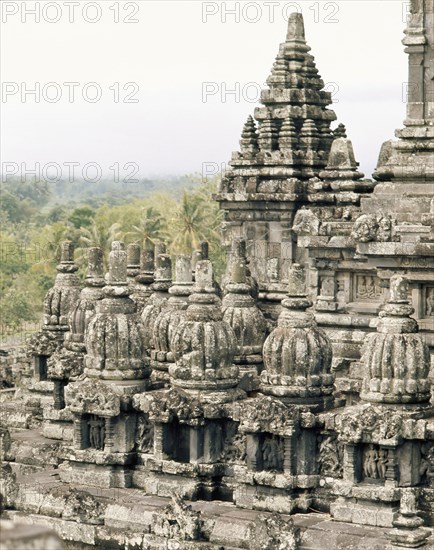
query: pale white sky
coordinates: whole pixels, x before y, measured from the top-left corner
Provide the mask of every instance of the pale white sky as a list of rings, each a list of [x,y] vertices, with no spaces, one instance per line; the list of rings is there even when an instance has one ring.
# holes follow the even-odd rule
[[[280,44],[286,36],[285,15],[300,7],[304,15],[307,40],[321,75],[338,101],[334,106],[339,122],[345,123],[362,169],[369,177],[375,166],[381,142],[391,138],[405,117],[403,90],[407,76],[407,59],[401,43],[409,1],[371,0],[251,2],[153,1],[118,2],[111,0],[68,2],[3,2],[1,56],[3,89],[1,108],[2,163],[25,163],[30,168],[36,163],[80,163],[78,170],[89,161],[99,163],[103,173],[110,174],[110,166],[119,162],[121,178],[125,162],[137,163],[141,175],[180,174],[202,170],[203,163],[226,163],[237,148],[243,123],[249,113],[253,113],[257,91],[269,74]],[[40,87],[37,104],[33,95],[21,96],[23,92],[35,87],[36,82]],[[94,103],[83,100],[83,94],[92,100],[99,88],[102,98]],[[25,10],[36,9],[40,22]],[[138,102],[124,103],[127,94]],[[239,89],[236,95],[223,93],[227,90]],[[204,85],[211,93],[203,98]],[[78,82],[74,88],[64,82]],[[99,87],[85,86],[92,81]],[[270,21],[274,3],[274,22]],[[224,10],[238,12],[237,17]],[[123,19],[138,20],[127,24]],[[125,83],[135,83],[124,90]],[[69,176],[65,166],[63,176]],[[69,102],[70,90],[74,100]]]

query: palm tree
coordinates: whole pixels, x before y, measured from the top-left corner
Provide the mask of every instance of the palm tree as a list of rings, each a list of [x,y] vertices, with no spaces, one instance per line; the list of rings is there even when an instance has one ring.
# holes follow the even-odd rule
[[[172,239],[172,253],[190,253],[199,246],[200,241],[206,240],[211,241],[218,239],[218,220],[217,211],[209,201],[199,192],[194,193],[184,192],[181,200],[175,212],[170,224],[170,232]]]
[[[86,257],[86,250],[91,247],[97,247],[101,248],[103,252],[104,264],[105,268],[107,265],[107,254],[111,249],[112,242],[121,238],[120,227],[120,223],[114,223],[109,226],[97,223],[94,220],[92,224],[89,228],[81,228],[80,233],[80,242],[84,245],[78,249],[81,254],[77,260],[78,263]]]
[[[126,232],[124,235],[125,240],[132,238],[134,243],[145,246],[146,243],[150,243],[155,244],[155,240],[162,240],[166,237],[165,228],[165,221],[160,212],[152,206],[142,208],[140,220],[138,225],[133,225],[130,231]]]

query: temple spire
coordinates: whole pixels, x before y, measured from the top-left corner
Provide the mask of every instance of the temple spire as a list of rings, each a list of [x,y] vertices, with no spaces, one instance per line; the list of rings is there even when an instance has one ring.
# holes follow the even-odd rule
[[[411,0],[410,8],[403,43],[406,47],[404,51],[408,54],[409,60],[407,118],[405,122],[406,126],[429,124],[434,124],[434,0]]]
[[[288,28],[287,32],[286,41],[289,42],[295,41],[300,42],[300,41],[305,42],[305,33],[303,16],[301,13],[295,12],[290,15],[288,21]]]

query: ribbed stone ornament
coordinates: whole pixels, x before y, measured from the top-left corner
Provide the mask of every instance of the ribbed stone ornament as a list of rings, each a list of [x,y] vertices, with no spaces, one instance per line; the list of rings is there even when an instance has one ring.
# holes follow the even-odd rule
[[[153,342],[154,348],[151,352],[151,365],[154,371],[168,372],[169,365],[174,362],[174,358],[170,348],[171,341],[182,319],[184,319],[188,304],[188,298],[192,291],[193,284],[192,279],[191,260],[191,256],[185,255],[178,255],[176,259],[174,284],[169,289],[169,298],[164,308],[158,315],[154,323],[153,338]],[[168,379],[168,375],[162,377]]]
[[[101,249],[96,247],[88,248],[88,266],[85,281],[85,285],[80,294],[79,300],[70,315],[70,319],[69,323],[70,329],[66,334],[64,343],[64,347],[54,353],[48,360],[48,378],[54,380],[68,380],[72,377],[76,377],[83,373],[84,356],[86,351],[85,342],[85,333],[90,320],[96,311],[96,303],[104,298],[103,288],[105,284],[103,273],[103,253]]]
[[[146,242],[144,247],[141,251],[140,258],[140,268],[138,273],[135,278],[136,284],[134,285],[133,292],[130,298],[136,302],[138,314],[141,314],[149,299],[152,294],[152,285],[154,281],[154,247],[149,246]]]
[[[235,387],[238,382],[239,369],[233,362],[235,351],[235,335],[230,325],[223,320],[220,300],[216,295],[213,283],[213,274],[212,265],[209,260],[202,260],[196,264],[196,280],[193,293],[190,297],[185,317],[180,323],[173,337],[171,347],[176,363],[169,368],[171,384],[187,389],[216,391]]]
[[[73,244],[69,241],[65,241],[61,244],[60,257],[60,261],[56,268],[57,272],[54,286],[47,292],[44,302],[44,324],[64,330],[68,330],[69,315],[76,304],[80,293],[80,282],[76,273],[78,268],[74,262],[74,249]]]
[[[85,372],[87,376],[111,380],[134,380],[149,377],[149,369],[144,366],[143,340],[140,319],[136,312],[136,304],[129,298],[130,290],[127,279],[127,255],[122,242],[114,242],[109,257],[109,273],[107,279],[108,284],[104,288],[104,299],[96,304],[96,313],[89,322],[85,339],[87,352],[85,360]]]
[[[225,288],[226,294],[223,299],[223,318],[234,330],[236,341],[236,363],[262,363],[262,348],[266,337],[267,323],[262,313],[257,306],[252,294],[252,288],[247,275],[246,252],[245,241],[241,239],[233,242],[230,266],[230,276]]]
[[[149,355],[154,346],[153,337],[155,322],[160,313],[166,305],[169,296],[168,291],[172,283],[172,263],[169,254],[156,254],[155,259],[155,269],[154,282],[152,286],[153,292],[148,301],[141,314],[141,321],[143,329],[144,345],[147,354]],[[158,250],[156,246],[155,253]]]
[[[430,398],[429,363],[429,352],[428,348],[418,331],[418,322],[409,316],[415,313],[408,300],[409,285],[407,279],[397,274],[391,277],[390,286],[390,298],[383,311],[379,313],[380,318],[376,334],[368,335],[365,341],[362,361],[364,365],[365,375],[362,384],[361,398],[366,401],[382,403],[419,403],[428,402]]]
[[[265,342],[263,352],[265,369],[261,374],[261,391],[266,394],[309,402],[323,399],[331,395],[333,388],[333,376],[330,371],[331,367],[332,353],[331,342],[323,330],[317,327],[313,314],[305,310],[312,304],[306,298],[304,270],[295,263],[289,270],[288,296],[282,301],[282,311],[279,316],[277,326],[270,334]]]

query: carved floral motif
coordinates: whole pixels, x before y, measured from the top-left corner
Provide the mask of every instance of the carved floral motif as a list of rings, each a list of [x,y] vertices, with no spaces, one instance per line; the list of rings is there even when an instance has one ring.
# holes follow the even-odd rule
[[[245,433],[262,432],[267,432],[278,435],[286,435],[291,434],[295,426],[299,421],[300,409],[295,406],[285,405],[276,399],[269,397],[263,397],[247,403],[243,403],[241,410],[240,431]]]
[[[395,439],[401,435],[402,425],[402,415],[397,411],[383,408],[371,405],[363,405],[349,408],[336,418],[336,422],[340,440],[346,442],[357,443],[363,441],[377,443],[383,440]]]
[[[85,380],[68,385],[65,389],[66,404],[70,406],[71,411],[83,414],[92,414],[102,416],[114,417],[120,415],[120,400],[119,396],[115,394],[113,390],[110,386],[99,381],[85,379]]]

